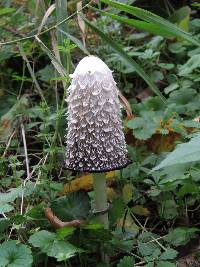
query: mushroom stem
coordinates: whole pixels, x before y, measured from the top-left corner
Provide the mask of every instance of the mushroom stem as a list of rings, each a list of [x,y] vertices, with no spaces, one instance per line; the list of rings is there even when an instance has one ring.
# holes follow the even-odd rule
[[[98,212],[106,210],[108,206],[107,199],[107,193],[106,180],[105,173],[95,173],[93,176],[94,195],[94,203],[95,211]],[[103,213],[102,213],[97,216],[98,217],[98,221],[104,225],[105,229],[108,229],[109,227],[108,214],[107,212]]]

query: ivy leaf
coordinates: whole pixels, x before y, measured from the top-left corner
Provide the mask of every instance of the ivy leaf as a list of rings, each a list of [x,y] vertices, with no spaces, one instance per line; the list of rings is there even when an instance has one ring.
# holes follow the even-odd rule
[[[74,256],[78,253],[83,252],[84,251],[76,247],[70,243],[66,241],[55,239],[57,238],[56,234],[45,230],[43,230],[33,234],[29,239],[29,243],[30,243],[35,247],[39,247],[42,252],[47,254],[49,257],[53,257],[57,259],[58,261],[62,261],[70,258]]]
[[[16,244],[16,241],[12,240],[10,241],[6,241],[2,244],[0,246],[0,267],[30,267],[32,266],[33,258],[31,252],[31,251],[26,245],[20,244]]]
[[[136,263],[135,262],[134,258],[129,256],[125,256],[124,258],[123,256],[123,260],[122,258],[119,263],[118,262],[117,267],[125,267],[132,266]]]

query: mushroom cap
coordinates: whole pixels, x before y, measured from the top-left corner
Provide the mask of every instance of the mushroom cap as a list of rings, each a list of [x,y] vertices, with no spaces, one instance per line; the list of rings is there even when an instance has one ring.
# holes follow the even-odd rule
[[[122,168],[126,166],[131,162],[128,158],[126,145],[124,135],[122,128],[120,105],[118,97],[118,90],[112,75],[112,72],[102,60],[94,56],[87,56],[80,61],[71,77],[73,78],[71,84],[68,89],[68,95],[67,99],[68,105],[68,130],[66,138],[66,168],[70,170],[89,172],[103,172]]]

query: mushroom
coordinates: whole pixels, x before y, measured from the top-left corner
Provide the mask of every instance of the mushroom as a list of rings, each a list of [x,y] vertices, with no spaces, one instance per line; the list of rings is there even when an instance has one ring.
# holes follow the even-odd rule
[[[124,168],[131,162],[128,158],[127,151],[121,118],[120,103],[118,97],[118,89],[112,75],[112,72],[106,64],[99,58],[95,56],[86,56],[80,61],[75,70],[70,76],[72,80],[71,84],[68,89],[68,98],[67,96],[68,110],[67,114],[68,120],[68,132],[66,138],[66,168],[73,171],[77,171],[94,173],[94,200],[96,213],[99,213],[99,219],[108,229],[108,217],[106,213],[107,206],[106,187],[106,180],[103,172]]]

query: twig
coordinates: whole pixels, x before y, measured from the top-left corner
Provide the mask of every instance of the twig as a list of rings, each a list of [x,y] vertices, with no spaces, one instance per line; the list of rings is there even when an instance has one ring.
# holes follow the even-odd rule
[[[24,125],[21,121],[21,128],[23,143],[24,147],[24,151],[26,164],[27,177],[24,181],[23,184],[23,188],[22,192],[21,199],[20,214],[22,215],[23,213],[24,197],[24,192],[27,181],[30,179],[30,171],[29,162],[27,148],[25,133]]]
[[[17,43],[30,39],[35,38],[39,35],[43,35],[43,34],[48,32],[51,31],[51,30],[56,28],[62,24],[76,15],[77,15],[78,11],[75,11],[75,12],[55,25],[53,25],[53,26],[46,29],[47,30],[42,31],[38,34],[36,34],[22,38],[16,40],[4,42],[0,42],[0,46],[5,45],[7,45]],[[81,10],[79,10],[79,12],[84,9],[92,3],[92,1],[90,1],[90,2],[83,6]]]
[[[3,157],[5,157],[7,153],[9,147],[11,143],[13,137],[16,133],[16,130],[14,130],[14,131],[11,135],[7,143],[5,150],[3,154]]]
[[[27,146],[25,134],[25,130],[23,122],[21,122],[21,128],[23,143],[24,147],[24,151],[26,163],[27,177],[31,176],[30,175],[29,161],[28,157]]]
[[[59,228],[68,227],[66,226],[78,227],[83,224],[86,224],[86,221],[84,220],[73,220],[68,222],[64,222],[60,220],[57,216],[54,215],[51,209],[52,208],[46,208],[45,210],[44,208],[44,213],[46,217],[52,226],[57,229]]]
[[[24,34],[19,32],[13,28],[9,26],[3,26],[4,29],[9,32],[13,34],[14,35],[24,38],[26,36]]]
[[[148,232],[147,230],[139,221],[135,216],[132,211],[131,214],[132,216],[139,225],[143,230],[143,231]],[[164,251],[167,251],[167,247],[166,249],[157,239],[152,236],[153,241],[157,243]]]

